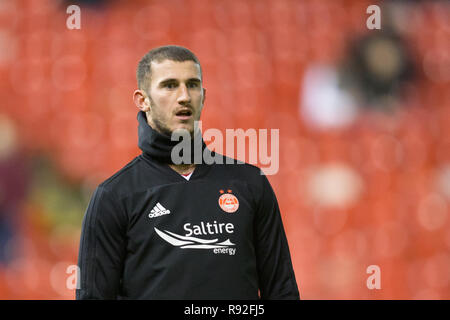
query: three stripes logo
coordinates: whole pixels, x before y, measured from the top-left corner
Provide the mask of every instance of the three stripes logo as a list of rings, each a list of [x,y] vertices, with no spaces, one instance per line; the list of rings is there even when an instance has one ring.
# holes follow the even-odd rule
[[[169,210],[165,208],[158,202],[151,211],[151,212],[148,216],[149,218],[153,218],[168,214],[172,213]]]

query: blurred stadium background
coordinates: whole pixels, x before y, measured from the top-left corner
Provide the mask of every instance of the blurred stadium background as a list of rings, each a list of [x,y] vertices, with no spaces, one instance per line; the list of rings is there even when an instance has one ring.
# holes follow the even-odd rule
[[[151,47],[167,44],[183,45],[195,51],[203,65],[207,97],[202,119],[204,128],[280,129],[280,171],[269,178],[277,194],[285,225],[302,299],[450,299],[450,7],[448,1],[284,0],[221,0],[107,1],[1,0],[0,9],[0,299],[74,299],[74,291],[67,288],[69,266],[76,264],[82,217],[94,188],[138,154],[136,108],[132,102],[137,62]],[[381,7],[382,30],[368,30],[366,8],[374,3]],[[81,7],[81,30],[68,30],[66,9],[72,3]],[[372,265],[380,266],[381,289],[368,290],[366,268]]]

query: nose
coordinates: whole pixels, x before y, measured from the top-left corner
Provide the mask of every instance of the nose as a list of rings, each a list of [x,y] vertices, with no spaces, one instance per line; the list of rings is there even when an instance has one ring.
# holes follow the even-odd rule
[[[188,104],[191,102],[191,98],[189,94],[189,92],[185,84],[181,84],[179,88],[179,94],[177,100],[178,103],[182,105]]]

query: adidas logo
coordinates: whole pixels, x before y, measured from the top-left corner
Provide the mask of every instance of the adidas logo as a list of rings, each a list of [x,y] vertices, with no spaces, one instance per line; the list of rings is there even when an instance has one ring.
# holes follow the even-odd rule
[[[148,216],[149,218],[153,218],[168,214],[172,213],[171,212],[165,208],[158,202],[151,211],[151,212]]]

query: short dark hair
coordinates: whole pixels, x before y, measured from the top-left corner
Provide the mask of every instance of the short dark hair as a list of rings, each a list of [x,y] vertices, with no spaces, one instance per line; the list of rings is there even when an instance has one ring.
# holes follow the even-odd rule
[[[142,90],[146,90],[150,84],[151,74],[151,62],[155,61],[159,63],[165,60],[178,61],[176,62],[192,61],[199,65],[201,77],[202,77],[202,72],[200,63],[197,57],[191,51],[186,48],[180,46],[172,45],[168,45],[155,48],[151,50],[143,56],[138,65],[136,74],[137,80],[138,88]]]

